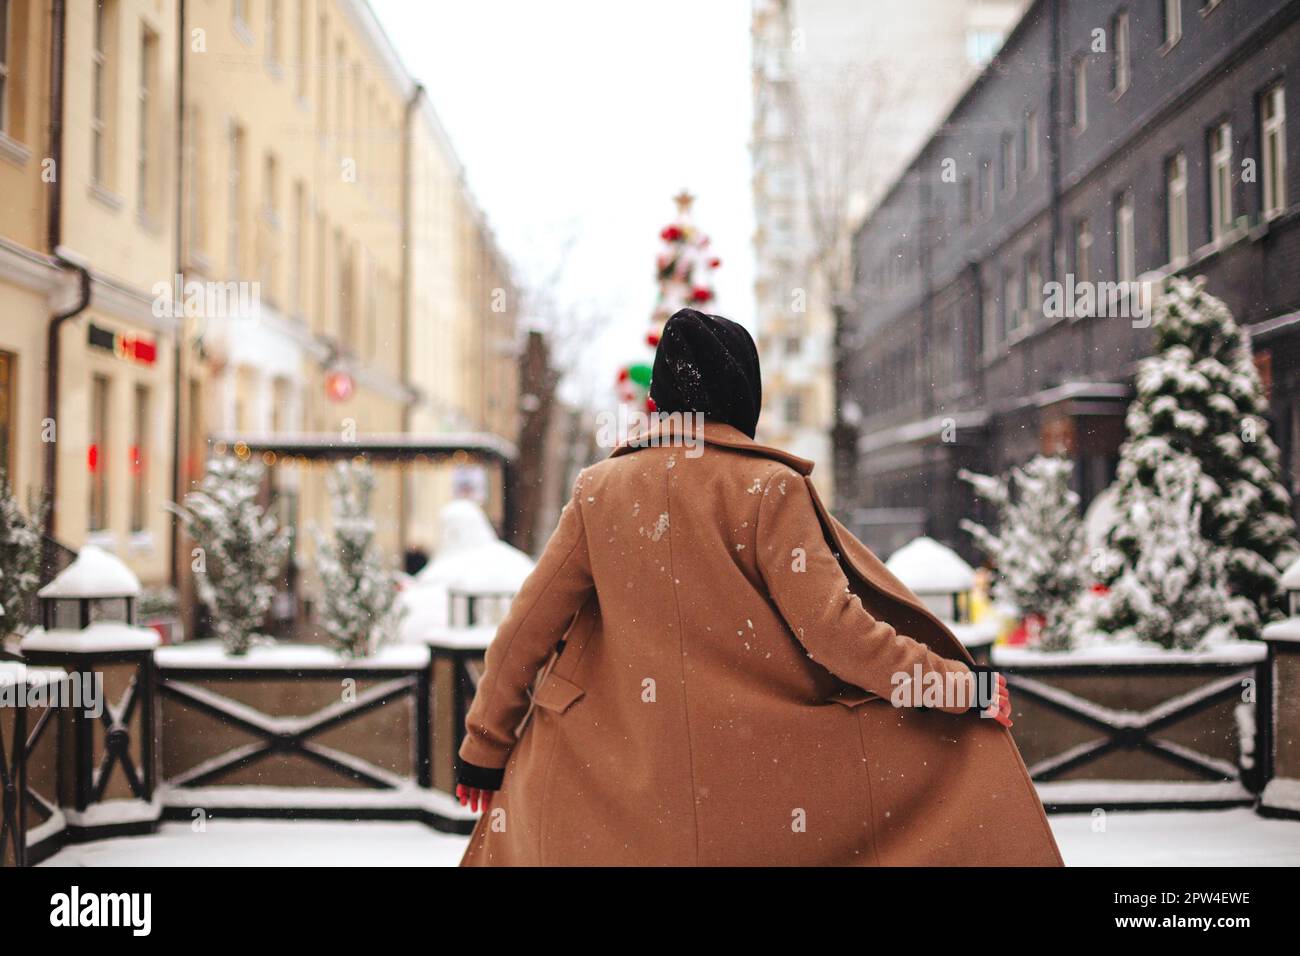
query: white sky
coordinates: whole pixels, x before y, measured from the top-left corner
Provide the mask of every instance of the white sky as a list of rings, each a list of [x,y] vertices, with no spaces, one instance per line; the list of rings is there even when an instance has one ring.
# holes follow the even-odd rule
[[[684,186],[697,196],[693,215],[724,262],[715,274],[716,311],[752,327],[752,212],[750,200],[750,3],[746,0],[660,0],[654,3],[590,0],[370,0],[409,71],[424,84],[466,168],[471,187],[523,282],[553,270],[566,237],[575,237],[561,290],[568,301],[591,303],[610,317],[603,335],[586,353],[580,378],[590,399],[606,400],[619,363],[651,356],[644,342],[656,293],[653,272],[659,230],[676,214],[671,198]]]

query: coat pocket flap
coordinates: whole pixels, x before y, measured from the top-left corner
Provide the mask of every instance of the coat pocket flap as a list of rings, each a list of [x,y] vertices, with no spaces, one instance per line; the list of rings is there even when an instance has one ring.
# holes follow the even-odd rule
[[[558,713],[562,713],[585,694],[584,689],[555,673],[549,673],[534,693],[534,701],[538,707]]]
[[[867,702],[881,699],[877,694],[858,687],[846,686],[827,697],[825,701],[839,704],[847,708],[852,708]]]

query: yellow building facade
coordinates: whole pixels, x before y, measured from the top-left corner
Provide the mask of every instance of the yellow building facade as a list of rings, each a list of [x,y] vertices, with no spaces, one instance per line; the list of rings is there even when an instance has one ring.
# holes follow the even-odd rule
[[[50,527],[56,539],[74,549],[90,541],[115,551],[146,581],[166,580],[170,561],[170,518],[162,506],[170,495],[173,460],[170,408],[175,349],[174,322],[156,307],[153,287],[173,270],[175,225],[175,157],[168,130],[176,94],[176,27],[169,4],[140,0],[66,4],[60,25],[51,3],[8,1],[0,9],[6,19],[4,89],[5,136],[0,183],[6,197],[0,228],[6,242],[0,300],[8,307],[0,336],[0,364],[8,384],[4,430],[18,498],[26,504],[52,492],[54,504]],[[54,70],[50,43],[57,30],[63,37],[63,70]],[[57,375],[57,403],[49,407],[47,361]],[[54,451],[54,475],[46,471],[49,452]],[[49,356],[51,333],[57,338],[52,361]]]
[[[55,450],[54,537],[72,549],[93,541],[123,556],[146,584],[183,583],[190,564],[186,541],[173,554],[170,503],[201,477],[208,454],[283,436],[343,441],[487,430],[512,443],[517,427],[517,296],[511,276],[429,100],[402,65],[365,0],[110,0],[66,3],[65,22],[56,24],[50,0],[0,0],[7,28],[0,75],[0,452],[21,502],[33,504],[46,489],[47,437]],[[436,512],[452,493],[451,468],[407,472],[380,466],[375,510],[380,544],[393,559],[405,545],[432,546]],[[268,501],[298,533],[294,576],[311,589],[312,527],[329,530],[326,466],[269,454]],[[58,324],[57,411],[50,422],[46,366],[51,323]],[[64,39],[62,70],[53,67],[56,34]],[[57,170],[49,163],[56,130],[62,131]],[[488,505],[500,518],[501,489],[493,487]]]

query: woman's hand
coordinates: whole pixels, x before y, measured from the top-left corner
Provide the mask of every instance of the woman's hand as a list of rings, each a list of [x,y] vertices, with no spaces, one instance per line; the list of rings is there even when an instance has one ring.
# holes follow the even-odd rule
[[[1004,677],[1000,672],[997,676],[997,700],[987,709],[983,711],[982,716],[993,718],[1005,727],[1010,728],[1013,724],[1011,717],[1011,708],[1008,688]]]
[[[456,790],[456,795],[462,806],[468,806],[473,812],[487,812],[493,791],[470,787],[458,783]]]

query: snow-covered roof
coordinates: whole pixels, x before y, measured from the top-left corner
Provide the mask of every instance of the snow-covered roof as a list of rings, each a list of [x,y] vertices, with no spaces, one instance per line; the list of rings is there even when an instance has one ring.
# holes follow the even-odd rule
[[[1300,558],[1299,558],[1289,566],[1282,575],[1280,580],[1281,586],[1284,590],[1300,590]]]
[[[886,567],[916,594],[952,593],[969,590],[974,584],[974,570],[954,551],[931,538],[924,536],[915,539],[896,551],[886,563]]]
[[[138,596],[141,590],[140,581],[121,559],[96,545],[86,545],[81,548],[76,559],[38,592],[41,598],[106,598]]]

